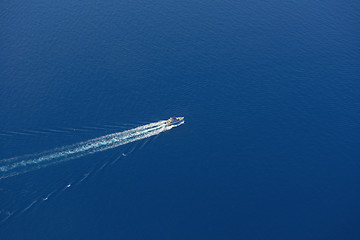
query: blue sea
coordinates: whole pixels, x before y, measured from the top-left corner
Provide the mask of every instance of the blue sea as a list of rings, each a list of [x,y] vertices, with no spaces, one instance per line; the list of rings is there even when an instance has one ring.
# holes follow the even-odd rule
[[[307,239],[324,239],[360,240],[360,65],[359,1],[279,1],[236,1],[232,0],[196,1],[93,0],[85,1],[3,0],[0,6],[0,160],[37,153],[178,116],[185,116],[185,124],[151,137],[108,150],[5,178],[0,180],[0,239],[133,239],[248,239],[300,240]]]

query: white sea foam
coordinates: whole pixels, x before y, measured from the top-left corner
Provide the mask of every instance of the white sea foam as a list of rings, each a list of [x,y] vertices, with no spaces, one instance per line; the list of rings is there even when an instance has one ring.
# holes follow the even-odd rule
[[[0,160],[0,179],[30,171],[58,163],[81,157],[98,152],[110,149],[132,142],[147,138],[153,136],[171,129],[182,124],[183,122],[176,125],[167,126],[166,121],[160,121],[158,122],[148,124],[125,131],[111,134],[75,144],[65,146],[44,152]]]

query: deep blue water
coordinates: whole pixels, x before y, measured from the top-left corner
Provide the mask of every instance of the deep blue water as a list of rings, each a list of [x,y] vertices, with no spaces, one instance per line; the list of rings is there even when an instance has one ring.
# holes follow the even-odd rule
[[[0,180],[0,216],[10,216],[0,227],[0,239],[287,239],[360,239],[360,165],[359,161],[360,115],[360,68],[359,35],[360,5],[358,1],[177,1],[83,1],[3,0],[0,9],[0,159],[38,152],[175,116],[185,116],[186,124],[155,137],[118,148],[6,179]],[[120,160],[112,165],[107,164],[119,156]],[[70,132],[64,128],[81,129]]]

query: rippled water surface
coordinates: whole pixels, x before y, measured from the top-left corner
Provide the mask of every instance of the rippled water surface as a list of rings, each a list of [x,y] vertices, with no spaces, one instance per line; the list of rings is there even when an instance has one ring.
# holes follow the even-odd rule
[[[359,3],[355,1],[142,1],[80,1],[4,0],[0,7],[0,160],[44,151],[131,129],[174,116],[185,116],[185,124],[155,136],[108,150],[19,175],[0,180],[0,239],[288,239],[360,239],[359,223],[360,213],[359,173],[360,103]]]

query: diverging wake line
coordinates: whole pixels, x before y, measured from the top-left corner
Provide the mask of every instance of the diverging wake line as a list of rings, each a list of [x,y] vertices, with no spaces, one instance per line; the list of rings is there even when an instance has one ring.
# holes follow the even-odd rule
[[[161,121],[148,124],[125,131],[111,134],[75,144],[61,147],[35,154],[26,155],[7,159],[0,160],[0,179],[5,178],[41,168],[54,164],[85,156],[94,153],[110,149],[132,142],[147,138],[169,130],[184,123],[183,118],[179,118],[180,120],[176,122],[177,118],[172,118],[167,121]]]

